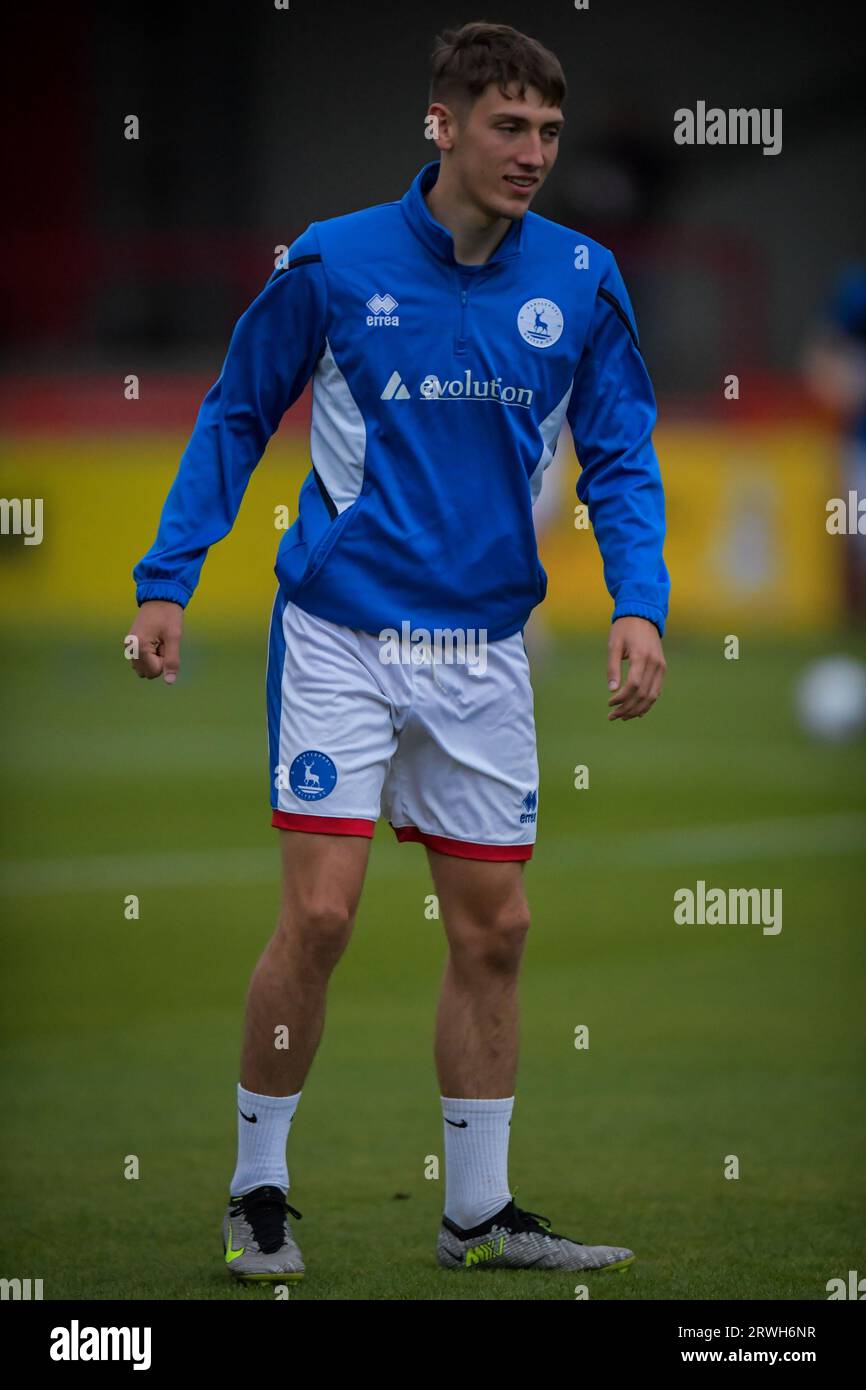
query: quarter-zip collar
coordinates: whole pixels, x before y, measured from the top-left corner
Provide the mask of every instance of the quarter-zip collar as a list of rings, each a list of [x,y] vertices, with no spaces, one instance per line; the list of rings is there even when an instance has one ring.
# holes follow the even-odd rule
[[[423,196],[437,181],[441,162],[436,160],[428,163],[421,168],[401,201],[401,207],[411,229],[433,255],[451,265],[457,265],[452,234],[449,230],[433,218]],[[516,257],[522,250],[524,216],[514,220],[497,248],[484,265],[488,265]]]

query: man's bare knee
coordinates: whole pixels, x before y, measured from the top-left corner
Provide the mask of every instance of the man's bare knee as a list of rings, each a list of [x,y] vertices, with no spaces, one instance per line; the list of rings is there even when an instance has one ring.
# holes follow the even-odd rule
[[[524,901],[502,905],[480,915],[465,919],[450,933],[451,955],[455,962],[467,968],[479,968],[497,973],[512,973],[519,965],[530,924],[529,907]]]
[[[313,835],[282,831],[283,893],[277,934],[296,954],[299,950],[311,966],[331,969],[344,951],[350,937],[363,882],[369,850],[369,841],[346,837]]]
[[[326,888],[295,892],[283,903],[278,927],[306,956],[321,963],[336,962],[344,950],[350,938],[355,912],[343,896]]]

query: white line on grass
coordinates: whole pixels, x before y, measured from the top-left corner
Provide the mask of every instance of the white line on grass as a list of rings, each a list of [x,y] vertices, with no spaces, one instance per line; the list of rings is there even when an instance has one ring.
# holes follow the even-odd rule
[[[638,831],[542,836],[536,851],[536,863],[543,869],[565,866],[589,870],[614,866],[623,869],[701,867],[706,865],[795,856],[801,861],[829,855],[862,855],[866,849],[866,815],[850,812],[816,816]],[[0,864],[0,896],[11,897],[114,891],[128,893],[204,886],[278,886],[279,859],[276,841],[271,848],[216,849],[68,857],[53,859],[8,860]],[[427,865],[417,851],[383,839],[372,846],[371,872],[396,877],[410,877]]]

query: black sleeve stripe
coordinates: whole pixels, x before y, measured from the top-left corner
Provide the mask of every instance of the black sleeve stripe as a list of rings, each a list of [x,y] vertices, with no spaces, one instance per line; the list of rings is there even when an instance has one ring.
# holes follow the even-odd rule
[[[272,278],[272,281],[288,271],[308,263],[321,262],[321,255],[317,254],[309,254],[292,259],[285,265],[279,267]]]
[[[626,328],[633,342],[636,349],[640,352],[639,342],[636,333],[628,316],[622,306],[613,294],[604,288],[599,286],[598,293],[599,297],[603,299],[611,306]]]
[[[337,508],[314,465],[312,471],[323,501],[332,520],[336,518],[338,514]],[[320,259],[317,257],[313,257],[309,259]]]

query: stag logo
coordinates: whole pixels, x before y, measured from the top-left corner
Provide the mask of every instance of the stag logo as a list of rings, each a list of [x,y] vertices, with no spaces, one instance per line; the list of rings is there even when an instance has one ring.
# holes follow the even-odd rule
[[[517,325],[520,333],[524,340],[531,345],[542,349],[552,346],[561,336],[564,325],[563,314],[556,304],[544,298],[537,298],[526,302],[519,311],[517,317]]]
[[[319,800],[331,794],[337,781],[337,771],[334,763],[328,756],[318,750],[308,750],[297,755],[290,766],[289,775],[289,784],[294,795],[304,802]]]

